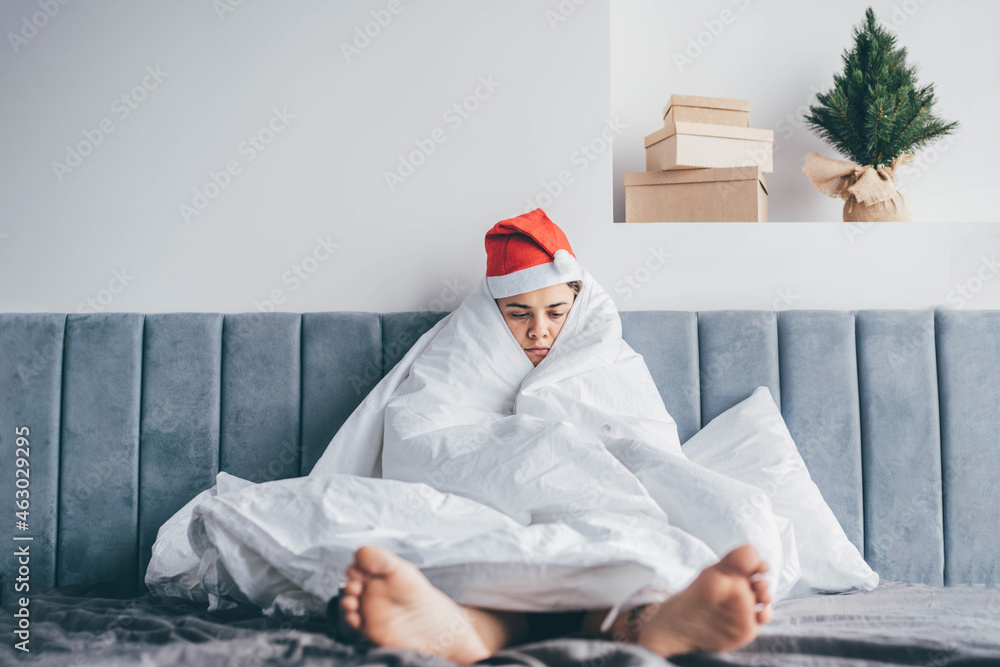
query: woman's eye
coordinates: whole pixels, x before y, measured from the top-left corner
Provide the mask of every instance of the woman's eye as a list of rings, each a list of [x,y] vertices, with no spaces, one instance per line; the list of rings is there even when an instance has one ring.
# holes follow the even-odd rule
[[[523,319],[527,317],[527,314],[511,314],[511,318],[512,317],[516,319]]]
[[[550,317],[554,318],[558,318],[563,316],[566,313],[550,313]]]

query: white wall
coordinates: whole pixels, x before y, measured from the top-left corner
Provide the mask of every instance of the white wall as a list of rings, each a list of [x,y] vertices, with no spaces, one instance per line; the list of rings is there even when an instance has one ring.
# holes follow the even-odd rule
[[[565,21],[551,22],[558,0],[400,2],[401,10],[350,63],[340,47],[390,2],[242,3],[220,17],[212,0],[154,3],[70,1],[26,40],[11,40],[39,10],[38,0],[13,0],[0,5],[0,88],[5,92],[0,115],[0,310],[74,312],[82,309],[147,312],[252,310],[279,289],[287,311],[451,309],[484,272],[483,234],[498,220],[522,213],[564,170],[572,180],[545,209],[567,232],[581,260],[624,309],[958,307],[956,286],[989,274],[982,261],[1000,250],[1000,229],[985,223],[885,225],[848,230],[840,223],[797,225],[626,225],[613,223],[614,164],[609,150],[593,162],[580,162],[577,147],[599,137],[611,115],[610,7],[605,0],[585,0]],[[404,183],[390,191],[384,173],[435,131],[446,139]],[[241,171],[188,223],[180,211],[231,161]],[[480,76],[499,84],[461,124],[444,114],[480,87]],[[105,118],[101,142],[68,173],[52,165],[66,160],[67,148],[95,136]],[[963,307],[1000,308],[1000,280],[986,281]],[[276,109],[290,115],[262,152],[242,143],[267,128]],[[150,89],[126,118],[120,97],[145,82]],[[290,272],[315,252],[326,260],[304,265],[316,271],[297,283]],[[925,179],[940,184],[955,168],[943,159]],[[950,106],[964,103],[933,74]],[[327,255],[317,238],[339,245]],[[767,97],[755,94],[755,117]],[[942,110],[966,120],[959,106]],[[650,250],[670,255],[658,264]],[[159,84],[146,70],[160,68]]]

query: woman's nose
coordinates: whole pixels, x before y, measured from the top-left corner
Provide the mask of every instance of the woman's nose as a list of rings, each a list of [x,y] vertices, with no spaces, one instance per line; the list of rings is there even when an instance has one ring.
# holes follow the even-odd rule
[[[534,338],[547,337],[548,333],[548,328],[542,324],[533,324],[529,329],[528,336]]]

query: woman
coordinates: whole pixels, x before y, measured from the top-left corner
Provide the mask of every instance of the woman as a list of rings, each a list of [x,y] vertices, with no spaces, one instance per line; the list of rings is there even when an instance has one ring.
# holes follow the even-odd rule
[[[426,650],[458,662],[475,662],[508,645],[516,644],[562,630],[581,631],[597,636],[608,636],[597,629],[609,608],[588,613],[552,615],[513,612],[458,605],[429,582],[415,566],[379,547],[367,546],[357,551],[354,562],[347,568],[348,581],[340,601],[347,623],[378,645]],[[769,620],[771,597],[761,576],[768,568],[749,544],[733,551],[718,563],[705,569],[689,587],[660,604],[636,607],[630,617],[619,617],[610,636],[645,646],[664,657],[696,650],[721,651],[741,646],[752,639],[759,625]],[[488,284],[505,323],[513,337],[534,367],[544,360],[557,339],[581,289],[581,281],[556,282],[564,278],[556,263],[571,251],[563,233],[540,210],[521,218],[500,223],[487,235]],[[434,640],[455,623],[464,629],[449,646],[435,646]],[[530,291],[506,296],[510,291],[533,285],[543,285]]]
[[[800,575],[790,528],[773,515],[761,490],[694,464],[681,451],[676,429],[644,362],[621,338],[621,321],[611,299],[577,261],[563,232],[540,209],[497,224],[486,236],[487,275],[466,299],[420,338],[349,417],[308,476],[253,485],[220,472],[218,487],[202,493],[161,529],[145,581],[153,593],[208,599],[214,607],[235,600],[289,613],[322,612],[337,594],[347,622],[376,644],[419,649],[461,662],[474,662],[509,644],[576,630],[638,643],[664,656],[695,650],[728,650],[750,641],[769,616],[769,603],[787,593]]]

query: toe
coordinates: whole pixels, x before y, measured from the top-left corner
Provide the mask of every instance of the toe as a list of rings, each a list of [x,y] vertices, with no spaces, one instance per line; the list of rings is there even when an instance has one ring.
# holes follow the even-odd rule
[[[757,603],[767,604],[771,602],[771,596],[768,590],[768,584],[766,580],[761,579],[751,583],[751,587],[755,596]]]
[[[359,548],[355,553],[355,559],[354,563],[356,567],[369,576],[387,575],[397,568],[399,563],[399,558],[387,550],[377,546],[371,545],[367,545]]]
[[[762,609],[756,612],[756,619],[758,624],[761,625],[765,624],[771,620],[773,610],[773,606],[769,604],[765,604]]]
[[[366,577],[366,574],[356,566],[352,564],[346,568],[346,575],[349,580],[365,581]]]
[[[345,622],[351,627],[356,630],[359,630],[361,626],[362,618],[360,614],[356,612],[347,612],[344,616]]]
[[[358,611],[360,607],[359,599],[354,596],[345,596],[341,598],[340,604],[341,608],[347,611]]]
[[[351,596],[360,596],[364,590],[364,585],[362,581],[354,579],[352,579],[345,585],[343,589],[346,595]]]
[[[757,549],[753,546],[749,544],[745,544],[732,550],[723,557],[719,562],[719,566],[728,571],[748,577],[758,571],[758,568],[762,562],[759,557]]]

